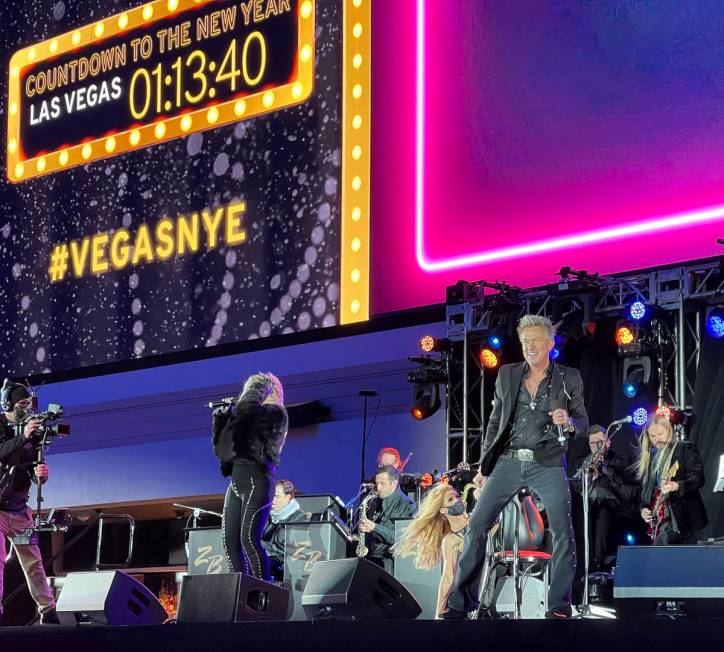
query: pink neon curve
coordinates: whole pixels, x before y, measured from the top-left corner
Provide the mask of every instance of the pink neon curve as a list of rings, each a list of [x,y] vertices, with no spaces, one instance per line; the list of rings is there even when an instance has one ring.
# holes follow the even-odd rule
[[[678,227],[715,221],[724,218],[724,206],[716,206],[699,210],[654,218],[631,224],[586,232],[515,246],[500,248],[462,256],[436,260],[430,260],[426,255],[424,243],[425,196],[424,187],[425,149],[425,72],[426,48],[425,19],[425,0],[417,0],[416,19],[416,91],[415,178],[415,246],[418,266],[427,272],[436,272],[486,263],[511,258],[609,240],[618,239]]]

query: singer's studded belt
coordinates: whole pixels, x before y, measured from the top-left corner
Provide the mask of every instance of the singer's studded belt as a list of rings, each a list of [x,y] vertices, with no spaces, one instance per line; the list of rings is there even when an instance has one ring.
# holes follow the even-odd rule
[[[530,462],[534,460],[534,451],[531,449],[508,449],[501,453],[501,457],[506,458],[515,459],[522,462]]]

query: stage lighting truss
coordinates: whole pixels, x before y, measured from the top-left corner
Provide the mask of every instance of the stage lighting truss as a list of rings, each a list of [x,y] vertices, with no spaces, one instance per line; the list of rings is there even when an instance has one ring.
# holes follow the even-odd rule
[[[451,377],[448,383],[447,403],[450,417],[446,429],[448,469],[467,457],[467,451],[476,451],[483,438],[491,399],[485,395],[480,352],[502,319],[509,324],[508,337],[512,339],[518,319],[524,314],[547,316],[561,321],[561,336],[555,345],[560,355],[565,355],[564,340],[571,325],[574,333],[591,336],[599,319],[620,319],[630,327],[630,342],[615,348],[623,358],[649,357],[655,367],[659,399],[673,405],[692,405],[702,336],[724,335],[724,292],[724,258],[718,257],[685,265],[606,276],[566,267],[561,269],[559,282],[524,290],[501,281],[461,281],[446,289],[446,311],[447,335],[453,345],[447,356]],[[645,308],[643,319],[635,320],[630,312],[638,300]],[[585,311],[583,316],[571,309],[576,302]],[[634,317],[642,312],[639,306],[634,309]]]
[[[623,366],[623,391],[626,397],[631,398],[635,398],[640,392],[642,388],[650,383],[652,372],[652,365],[651,358],[647,357],[637,357],[633,358],[625,358]]]

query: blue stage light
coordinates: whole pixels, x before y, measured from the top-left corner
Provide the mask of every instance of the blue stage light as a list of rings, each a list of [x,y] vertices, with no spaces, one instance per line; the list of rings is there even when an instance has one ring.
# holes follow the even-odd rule
[[[488,338],[488,342],[489,346],[495,350],[499,350],[502,346],[502,342],[501,338],[496,335],[492,335]]]
[[[648,417],[648,413],[646,409],[642,407],[638,407],[632,414],[633,424],[637,426],[643,426],[646,424]]]
[[[637,388],[634,384],[630,383],[624,383],[623,388],[624,394],[629,398],[634,398],[637,394]]]
[[[558,359],[560,355],[560,350],[558,347],[554,347],[551,351],[550,354],[550,358],[554,360]]]
[[[640,321],[645,317],[647,312],[647,308],[646,304],[641,301],[634,301],[629,307],[629,314],[630,318],[636,321]]]
[[[626,543],[629,545],[634,545],[636,541],[636,539],[634,535],[628,532],[625,536]]]
[[[717,339],[724,338],[724,310],[718,307],[714,307],[708,311],[706,324],[707,332],[713,337]]]

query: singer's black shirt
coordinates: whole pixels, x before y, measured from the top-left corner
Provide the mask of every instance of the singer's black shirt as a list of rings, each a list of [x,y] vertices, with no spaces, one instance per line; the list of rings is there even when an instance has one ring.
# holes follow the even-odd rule
[[[538,385],[536,396],[532,398],[525,386],[524,382],[521,383],[513,413],[513,419],[511,425],[511,433],[508,448],[515,449],[529,449],[533,450],[542,438],[547,427],[551,426],[549,399],[551,383],[551,368],[549,364],[545,377]],[[529,370],[526,364],[526,370],[523,376],[524,380],[528,376]]]

